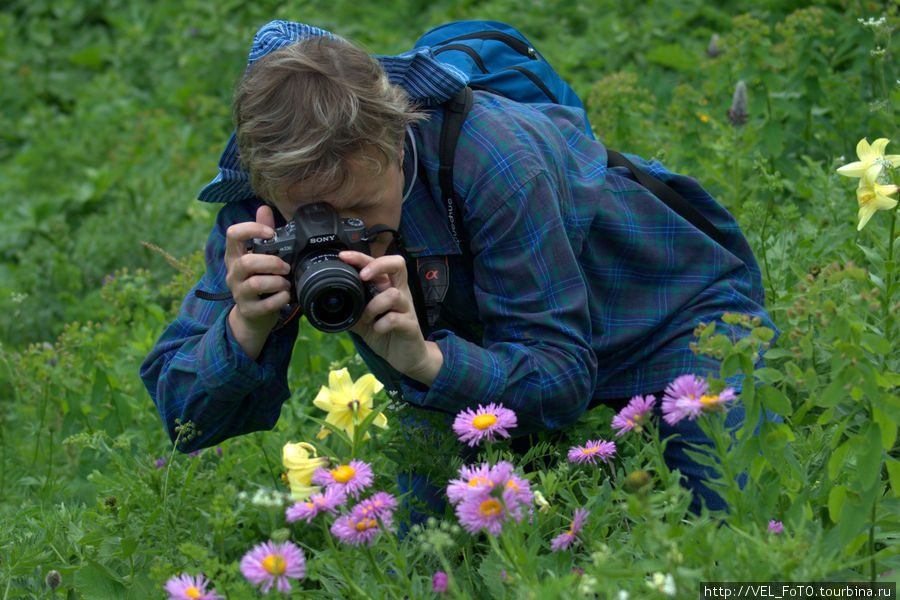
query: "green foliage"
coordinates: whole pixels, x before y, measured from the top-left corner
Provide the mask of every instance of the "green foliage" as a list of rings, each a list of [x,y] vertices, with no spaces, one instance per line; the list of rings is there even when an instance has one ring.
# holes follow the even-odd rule
[[[294,585],[294,597],[430,597],[432,573],[447,572],[450,596],[499,598],[660,597],[695,597],[702,581],[897,580],[900,519],[900,383],[896,211],[877,213],[862,232],[856,231],[854,184],[835,174],[861,138],[891,137],[890,153],[898,153],[897,4],[851,0],[836,2],[726,2],[660,0],[650,3],[484,0],[401,0],[383,8],[357,2],[133,2],[125,0],[11,0],[0,13],[0,307],[0,598],[161,598],[163,582],[176,573],[205,574],[230,600],[261,596],[240,574],[239,560],[251,547],[270,538],[291,539],[306,551],[308,576]],[[714,390],[740,376],[749,417],[741,430],[728,433],[717,413],[700,418],[717,445],[695,457],[723,475],[718,488],[734,509],[728,514],[688,512],[689,495],[660,459],[662,446],[652,423],[619,439],[617,459],[599,468],[576,467],[565,459],[566,449],[590,439],[612,439],[610,408],[590,410],[570,431],[536,436],[523,456],[501,441],[466,460],[511,460],[548,503],[496,538],[461,531],[451,510],[412,528],[404,537],[382,536],[372,548],[336,547],[326,528],[285,523],[288,488],[282,479],[281,450],[285,442],[308,441],[336,462],[354,454],[373,464],[378,489],[393,490],[395,474],[410,470],[425,473],[439,486],[456,477],[464,456],[441,415],[396,405],[379,395],[392,428],[352,439],[339,432],[318,441],[322,415],[311,403],[330,370],[347,367],[356,378],[365,370],[348,339],[302,325],[288,375],[292,393],[273,432],[252,434],[188,456],[174,450],[137,375],[138,366],[204,268],[201,251],[216,210],[192,200],[214,173],[216,161],[231,128],[229,100],[255,29],[272,18],[303,20],[355,39],[377,54],[403,51],[425,29],[451,19],[488,18],[515,23],[581,94],[597,136],[615,149],[661,159],[674,170],[696,176],[737,216],[759,258],[770,308],[781,336],[735,315],[697,331],[696,349],[723,361]],[[549,540],[568,529],[576,506],[591,510],[585,530],[571,551],[551,552]],[[729,113],[738,81],[748,88],[748,118],[738,126]],[[50,569],[61,574],[58,588],[46,585]],[[773,518],[785,524],[781,535],[766,530]]]

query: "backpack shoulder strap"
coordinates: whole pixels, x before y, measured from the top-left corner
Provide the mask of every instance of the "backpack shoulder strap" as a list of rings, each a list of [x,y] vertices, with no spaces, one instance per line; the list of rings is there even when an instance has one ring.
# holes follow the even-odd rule
[[[451,234],[464,253],[468,250],[468,241],[462,222],[462,212],[461,201],[454,192],[453,183],[453,172],[455,152],[461,130],[473,102],[473,91],[468,87],[464,87],[456,96],[444,104],[444,114],[439,141],[439,166],[438,177],[443,203],[447,212],[449,228]]]
[[[726,246],[725,235],[693,205],[663,181],[648,173],[638,168],[621,153],[607,149],[608,159],[608,167],[624,166],[629,169],[637,181],[661,200],[670,208],[712,239],[721,245]]]

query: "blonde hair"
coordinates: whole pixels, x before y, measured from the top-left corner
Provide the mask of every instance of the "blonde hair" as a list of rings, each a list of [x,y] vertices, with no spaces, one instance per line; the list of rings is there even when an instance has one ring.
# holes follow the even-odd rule
[[[238,85],[233,108],[239,155],[250,176],[250,182],[256,194],[268,203],[286,196],[291,188],[302,182],[312,183],[320,191],[337,189],[347,181],[347,162],[364,149],[373,148],[386,159],[378,168],[399,162],[405,130],[408,125],[424,118],[401,88],[390,83],[380,62],[361,49],[349,43],[324,37],[316,37],[280,48],[257,60],[247,70]]]

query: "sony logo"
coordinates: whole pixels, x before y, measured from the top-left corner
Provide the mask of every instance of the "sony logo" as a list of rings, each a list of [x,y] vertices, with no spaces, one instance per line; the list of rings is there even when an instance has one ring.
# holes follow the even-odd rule
[[[321,236],[310,238],[309,243],[312,244],[316,244],[335,241],[336,235],[332,233],[331,235]]]

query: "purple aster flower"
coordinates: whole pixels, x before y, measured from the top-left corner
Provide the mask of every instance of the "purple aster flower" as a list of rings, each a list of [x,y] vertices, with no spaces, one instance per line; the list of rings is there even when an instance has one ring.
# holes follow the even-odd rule
[[[448,482],[447,495],[452,504],[456,504],[465,498],[475,493],[488,492],[498,486],[506,486],[513,469],[513,465],[506,461],[500,461],[492,467],[489,463],[485,462],[478,466],[462,466],[459,471],[460,479],[453,479]]]
[[[161,467],[165,466],[166,462],[166,459],[167,458],[163,457],[159,459],[154,460],[157,467]]]
[[[475,446],[483,440],[490,442],[495,441],[495,436],[500,436],[506,438],[510,437],[508,430],[517,427],[517,419],[515,413],[499,404],[492,403],[485,406],[479,405],[476,410],[467,409],[458,413],[452,426],[453,431],[457,434],[460,442],[466,443],[470,446]]]
[[[389,514],[381,515],[371,514],[363,514],[362,510],[353,510],[348,514],[342,516],[335,520],[330,529],[331,533],[343,543],[352,546],[366,545],[371,546],[376,536],[383,531],[382,523],[387,530],[391,530],[392,521]]]
[[[652,395],[642,396],[636,395],[629,402],[612,420],[611,427],[618,430],[616,436],[622,436],[628,431],[634,429],[641,431],[643,424],[649,419],[651,411],[656,402],[656,398]]]
[[[359,515],[373,517],[384,522],[391,522],[395,511],[398,505],[396,498],[392,494],[385,492],[377,492],[368,498],[360,502],[354,509]]]
[[[567,456],[569,461],[579,464],[588,463],[594,465],[598,459],[603,462],[607,462],[616,454],[616,442],[600,440],[591,440],[582,446],[576,446],[569,449]]]
[[[702,411],[701,397],[709,390],[706,381],[694,375],[687,374],[678,377],[666,387],[661,406],[664,421],[673,426],[685,418],[693,421]]]
[[[261,593],[266,593],[277,583],[278,590],[283,593],[288,593],[291,588],[289,578],[300,579],[304,577],[306,572],[306,562],[303,550],[289,541],[278,543],[268,541],[257,545],[242,557],[240,565],[241,572],[246,579],[255,585],[260,585]]]
[[[373,473],[371,467],[365,462],[358,460],[352,460],[346,465],[341,465],[331,470],[322,468],[317,469],[312,475],[312,483],[341,489],[347,495],[357,499],[361,491],[371,486],[373,481]]]
[[[670,425],[674,425],[686,418],[694,421],[702,412],[716,412],[724,410],[724,404],[736,399],[737,395],[733,388],[725,388],[718,394],[710,394],[708,385],[706,381],[694,375],[684,375],[678,377],[668,385],[664,393],[662,404],[663,419]]]
[[[346,495],[343,490],[337,487],[326,487],[323,492],[312,494],[308,500],[304,502],[296,502],[290,507],[286,509],[286,518],[287,522],[292,523],[302,519],[309,522],[319,514],[326,512],[333,514],[337,514],[337,507],[343,505],[346,501]]]
[[[484,464],[474,469],[463,467],[459,474],[470,479],[452,480],[448,486],[448,497],[452,496],[451,502],[456,503],[456,513],[460,523],[469,533],[474,534],[485,529],[490,535],[498,535],[504,523],[510,520],[520,521],[525,512],[525,508],[533,503],[533,494],[527,481],[512,473],[512,464],[502,461],[490,469]]]
[[[783,523],[779,521],[774,520],[770,520],[767,527],[767,530],[776,534],[781,534],[783,531]]]
[[[214,587],[210,592],[206,589],[210,582],[206,578],[203,574],[193,576],[185,574],[174,576],[167,581],[164,588],[169,595],[168,600],[225,600],[225,597],[217,594]]]
[[[438,571],[434,573],[432,580],[432,592],[437,593],[443,593],[447,591],[448,585],[448,577],[446,573],[442,571]]]
[[[577,508],[574,512],[573,518],[568,530],[556,537],[551,542],[551,550],[555,552],[560,550],[567,549],[576,541],[582,543],[580,539],[576,536],[582,529],[590,513],[585,508]]]

